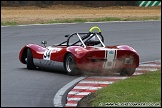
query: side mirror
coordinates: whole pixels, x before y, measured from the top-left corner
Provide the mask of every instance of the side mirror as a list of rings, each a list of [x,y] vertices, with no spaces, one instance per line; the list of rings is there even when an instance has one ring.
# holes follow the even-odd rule
[[[65,37],[69,37],[69,35],[65,35]]]
[[[47,44],[47,41],[41,41],[41,44],[44,44],[45,47],[47,46],[45,44]]]

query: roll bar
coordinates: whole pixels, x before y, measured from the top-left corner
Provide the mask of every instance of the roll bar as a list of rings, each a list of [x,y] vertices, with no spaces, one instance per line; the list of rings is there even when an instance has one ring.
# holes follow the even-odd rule
[[[63,44],[66,43],[67,43],[67,46],[69,46],[69,41],[71,37],[75,35],[78,36],[79,40],[72,44],[73,45],[74,45],[79,42],[81,42],[84,47],[86,47],[85,43],[82,41],[86,39],[88,40],[92,38],[91,37],[95,35],[96,35],[98,39],[101,43],[103,47],[105,47],[104,43],[104,39],[101,33],[101,29],[97,26],[94,26],[90,28],[89,33],[75,33],[68,35],[66,35],[64,36],[68,38],[67,41],[65,41],[59,44],[58,46]],[[98,33],[96,33],[92,32],[96,29],[98,30]],[[83,37],[79,36],[81,35],[85,35]],[[92,33],[94,35],[91,36]],[[100,34],[101,38],[99,36]]]

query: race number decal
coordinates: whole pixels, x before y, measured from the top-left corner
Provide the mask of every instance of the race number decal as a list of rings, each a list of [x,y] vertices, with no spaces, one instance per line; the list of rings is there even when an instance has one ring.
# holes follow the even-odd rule
[[[52,49],[48,48],[44,53],[43,58],[45,60],[50,60],[50,56],[51,56]]]

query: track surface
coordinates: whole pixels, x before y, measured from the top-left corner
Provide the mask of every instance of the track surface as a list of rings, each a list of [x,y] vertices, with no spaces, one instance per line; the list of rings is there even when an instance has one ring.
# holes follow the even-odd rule
[[[18,59],[19,52],[21,48],[25,45],[29,43],[34,43],[39,44],[43,40],[48,40],[48,45],[55,44],[61,42],[65,39],[64,35],[69,34],[73,32],[88,32],[89,28],[96,25],[100,27],[102,31],[102,33],[105,38],[105,44],[107,45],[126,44],[131,46],[136,49],[140,56],[140,62],[150,61],[157,60],[161,59],[161,21],[148,21],[144,22],[120,22],[98,23],[86,23],[72,24],[54,25],[28,26],[6,27],[1,27],[1,106],[4,107],[48,107],[53,106],[53,98],[58,90],[69,82],[79,77],[80,76],[69,76],[65,74],[54,71],[54,72],[34,70],[27,70],[25,65],[21,64]],[[64,97],[63,103],[65,103],[66,97],[64,94]]]

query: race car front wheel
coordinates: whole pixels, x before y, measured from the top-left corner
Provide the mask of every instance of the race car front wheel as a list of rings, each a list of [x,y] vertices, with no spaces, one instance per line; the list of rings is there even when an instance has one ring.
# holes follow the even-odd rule
[[[65,69],[69,75],[75,75],[80,74],[80,72],[76,65],[76,63],[73,55],[69,53],[66,57],[65,60]]]
[[[33,62],[33,56],[31,51],[28,47],[27,52],[27,69],[35,69],[36,68]]]

